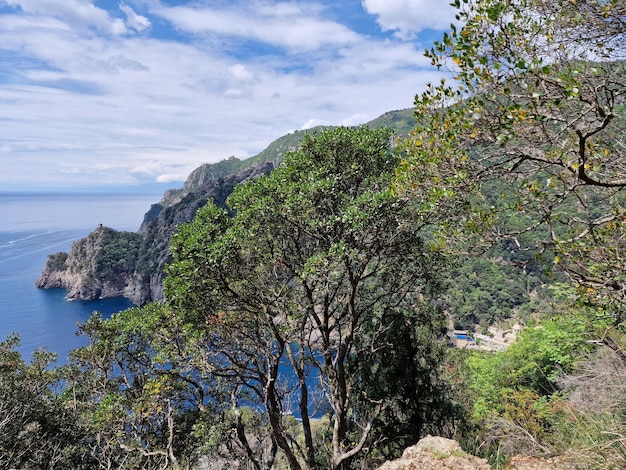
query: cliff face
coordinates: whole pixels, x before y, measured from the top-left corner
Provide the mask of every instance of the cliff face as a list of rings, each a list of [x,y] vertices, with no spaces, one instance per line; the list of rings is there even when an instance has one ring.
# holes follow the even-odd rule
[[[49,256],[43,271],[36,283],[37,287],[44,288],[64,288],[68,290],[67,298],[92,299],[122,296],[127,296],[126,288],[130,285],[136,263],[138,251],[143,238],[140,234],[129,232],[119,232],[112,229],[100,226],[85,238],[74,242],[70,253],[56,253]]]
[[[160,203],[154,204],[146,214],[138,233],[116,231],[110,228],[99,227],[85,238],[73,243],[70,253],[56,253],[49,256],[42,273],[36,284],[38,288],[64,288],[68,290],[67,298],[86,300],[123,296],[138,305],[163,298],[163,270],[170,258],[169,245],[171,237],[179,224],[192,220],[198,209],[212,199],[216,204],[222,206],[236,185],[270,172],[273,168],[272,163],[266,162],[227,176],[205,179],[198,186],[187,185],[182,193],[178,192],[175,199],[167,199],[167,195]]]

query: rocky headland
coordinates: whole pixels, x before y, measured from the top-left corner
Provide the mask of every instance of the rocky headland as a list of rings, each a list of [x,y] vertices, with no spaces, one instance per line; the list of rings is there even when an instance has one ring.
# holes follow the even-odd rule
[[[139,305],[163,298],[163,270],[170,257],[169,246],[170,240],[178,225],[192,220],[198,209],[211,200],[222,206],[236,185],[270,172],[274,167],[273,163],[265,161],[224,176],[212,175],[207,176],[208,168],[201,167],[192,173],[182,190],[168,191],[160,202],[152,205],[146,214],[138,232],[125,232],[102,226],[98,227],[86,237],[74,242],[69,253],[61,252],[49,255],[41,275],[36,282],[37,287],[46,289],[57,288],[67,289],[67,298],[89,300],[122,296]]]

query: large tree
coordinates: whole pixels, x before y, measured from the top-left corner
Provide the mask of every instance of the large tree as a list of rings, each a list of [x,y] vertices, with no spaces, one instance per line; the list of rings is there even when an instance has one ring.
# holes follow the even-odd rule
[[[338,128],[305,138],[300,149],[287,155],[284,164],[270,175],[238,187],[228,201],[233,216],[211,204],[200,211],[194,221],[181,227],[172,244],[173,261],[167,270],[166,299],[200,348],[203,357],[189,358],[206,372],[228,383],[237,408],[261,406],[274,443],[290,468],[346,468],[355,457],[369,449],[378,435],[373,430],[381,420],[408,420],[416,426],[415,435],[426,428],[424,407],[432,406],[434,399],[424,392],[401,398],[397,393],[381,393],[381,384],[372,384],[372,379],[392,376],[408,390],[419,386],[436,391],[436,363],[431,370],[404,371],[396,361],[408,360],[407,364],[428,363],[435,353],[432,344],[439,324],[427,302],[437,285],[438,272],[445,266],[442,257],[423,237],[429,224],[427,208],[420,212],[412,201],[399,198],[392,188],[397,159],[391,148],[391,132],[384,130]],[[406,338],[423,342],[421,347],[406,345],[395,353],[392,331],[412,331]],[[246,443],[249,458],[261,466],[251,443]],[[395,400],[414,401],[402,414]],[[324,414],[330,418],[328,433],[319,428]],[[297,422],[285,416],[294,412]]]
[[[461,220],[481,237],[497,240],[509,239],[511,249],[551,250],[556,262],[573,281],[584,298],[609,314],[613,324],[622,324],[626,294],[624,222],[626,218],[626,140],[626,62],[626,6],[622,0],[474,0],[457,2],[459,24],[427,53],[435,66],[447,69],[455,80],[434,85],[416,99],[418,126],[406,146],[407,156],[401,174],[404,188],[417,193],[429,190],[441,205],[456,198],[478,203]],[[492,184],[495,179],[502,191],[482,199],[469,197],[469,190]]]

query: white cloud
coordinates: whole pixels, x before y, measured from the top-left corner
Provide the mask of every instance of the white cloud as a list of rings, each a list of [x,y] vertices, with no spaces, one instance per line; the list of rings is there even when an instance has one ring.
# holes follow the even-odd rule
[[[239,81],[251,81],[254,77],[252,73],[243,65],[238,63],[238,64],[233,65],[228,68],[229,72],[233,78]]]
[[[357,126],[371,120],[376,116],[358,113],[344,118],[339,121],[335,122],[330,122],[324,119],[312,118],[308,120],[302,125],[301,130],[310,129],[314,127],[321,126]]]
[[[162,6],[154,10],[155,13],[173,23],[178,29],[195,34],[221,34],[245,38],[288,49],[309,50],[333,44],[348,44],[359,40],[359,36],[354,32],[342,24],[318,17],[318,8],[306,8],[290,3],[278,3],[270,5],[258,2],[232,2],[228,8],[179,6],[170,7]]]
[[[371,117],[367,115],[363,114],[354,114],[342,120],[340,123],[343,126],[356,126],[365,122],[366,122],[371,119]]]
[[[327,121],[320,119],[316,118],[312,118],[308,120],[299,128],[302,130],[310,129],[319,126],[324,126],[331,125],[331,123]]]
[[[238,88],[229,88],[224,92],[224,96],[231,99],[236,99],[251,98],[252,96],[250,93],[245,90]]]
[[[12,15],[7,14],[3,15],[0,15],[0,28],[7,31],[32,28],[40,30],[56,30],[57,32],[66,31],[66,32],[71,31],[70,26],[66,23],[55,18],[27,15]],[[0,5],[2,4],[2,0],[0,0]]]
[[[95,28],[103,32],[116,35],[125,33],[127,31],[126,27],[121,19],[111,17],[108,12],[94,5],[91,0],[4,0],[5,3],[13,7],[18,7],[23,11],[32,15],[47,16],[56,18],[61,20],[73,27],[82,29]]]
[[[384,31],[395,31],[398,36],[405,39],[410,38],[424,29],[443,30],[448,30],[450,25],[455,19],[455,9],[449,4],[450,0],[362,0],[362,5],[368,13],[377,17],[377,22]]]
[[[129,6],[122,2],[119,7],[124,13],[126,15],[126,19],[125,23],[127,27],[132,29],[137,32],[141,32],[151,27],[151,23],[149,19],[144,16],[139,15]]]
[[[185,181],[187,175],[177,174],[167,173],[169,174],[164,174],[160,175],[156,178],[155,182],[159,183],[163,183],[178,182]]]

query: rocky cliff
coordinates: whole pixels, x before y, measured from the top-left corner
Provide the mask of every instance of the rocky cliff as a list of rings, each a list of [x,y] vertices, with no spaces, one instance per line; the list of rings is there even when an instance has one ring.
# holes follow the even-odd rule
[[[64,288],[68,290],[67,298],[93,299],[122,296],[127,296],[127,290],[132,281],[139,248],[143,238],[140,234],[129,232],[119,232],[109,228],[100,226],[85,238],[74,242],[70,253],[59,252],[49,256],[41,276],[36,283],[37,287],[44,288]]]
[[[236,185],[270,172],[274,168],[271,162],[263,162],[230,175],[205,179],[196,185],[187,185],[172,198],[167,196],[160,202],[153,205],[146,214],[138,232],[119,232],[110,228],[100,226],[86,237],[73,243],[70,253],[57,253],[50,255],[36,284],[40,288],[66,288],[68,298],[86,300],[123,296],[140,305],[152,300],[163,299],[163,269],[170,258],[169,243],[172,235],[179,224],[192,220],[198,209],[212,199],[215,203],[222,206]]]

